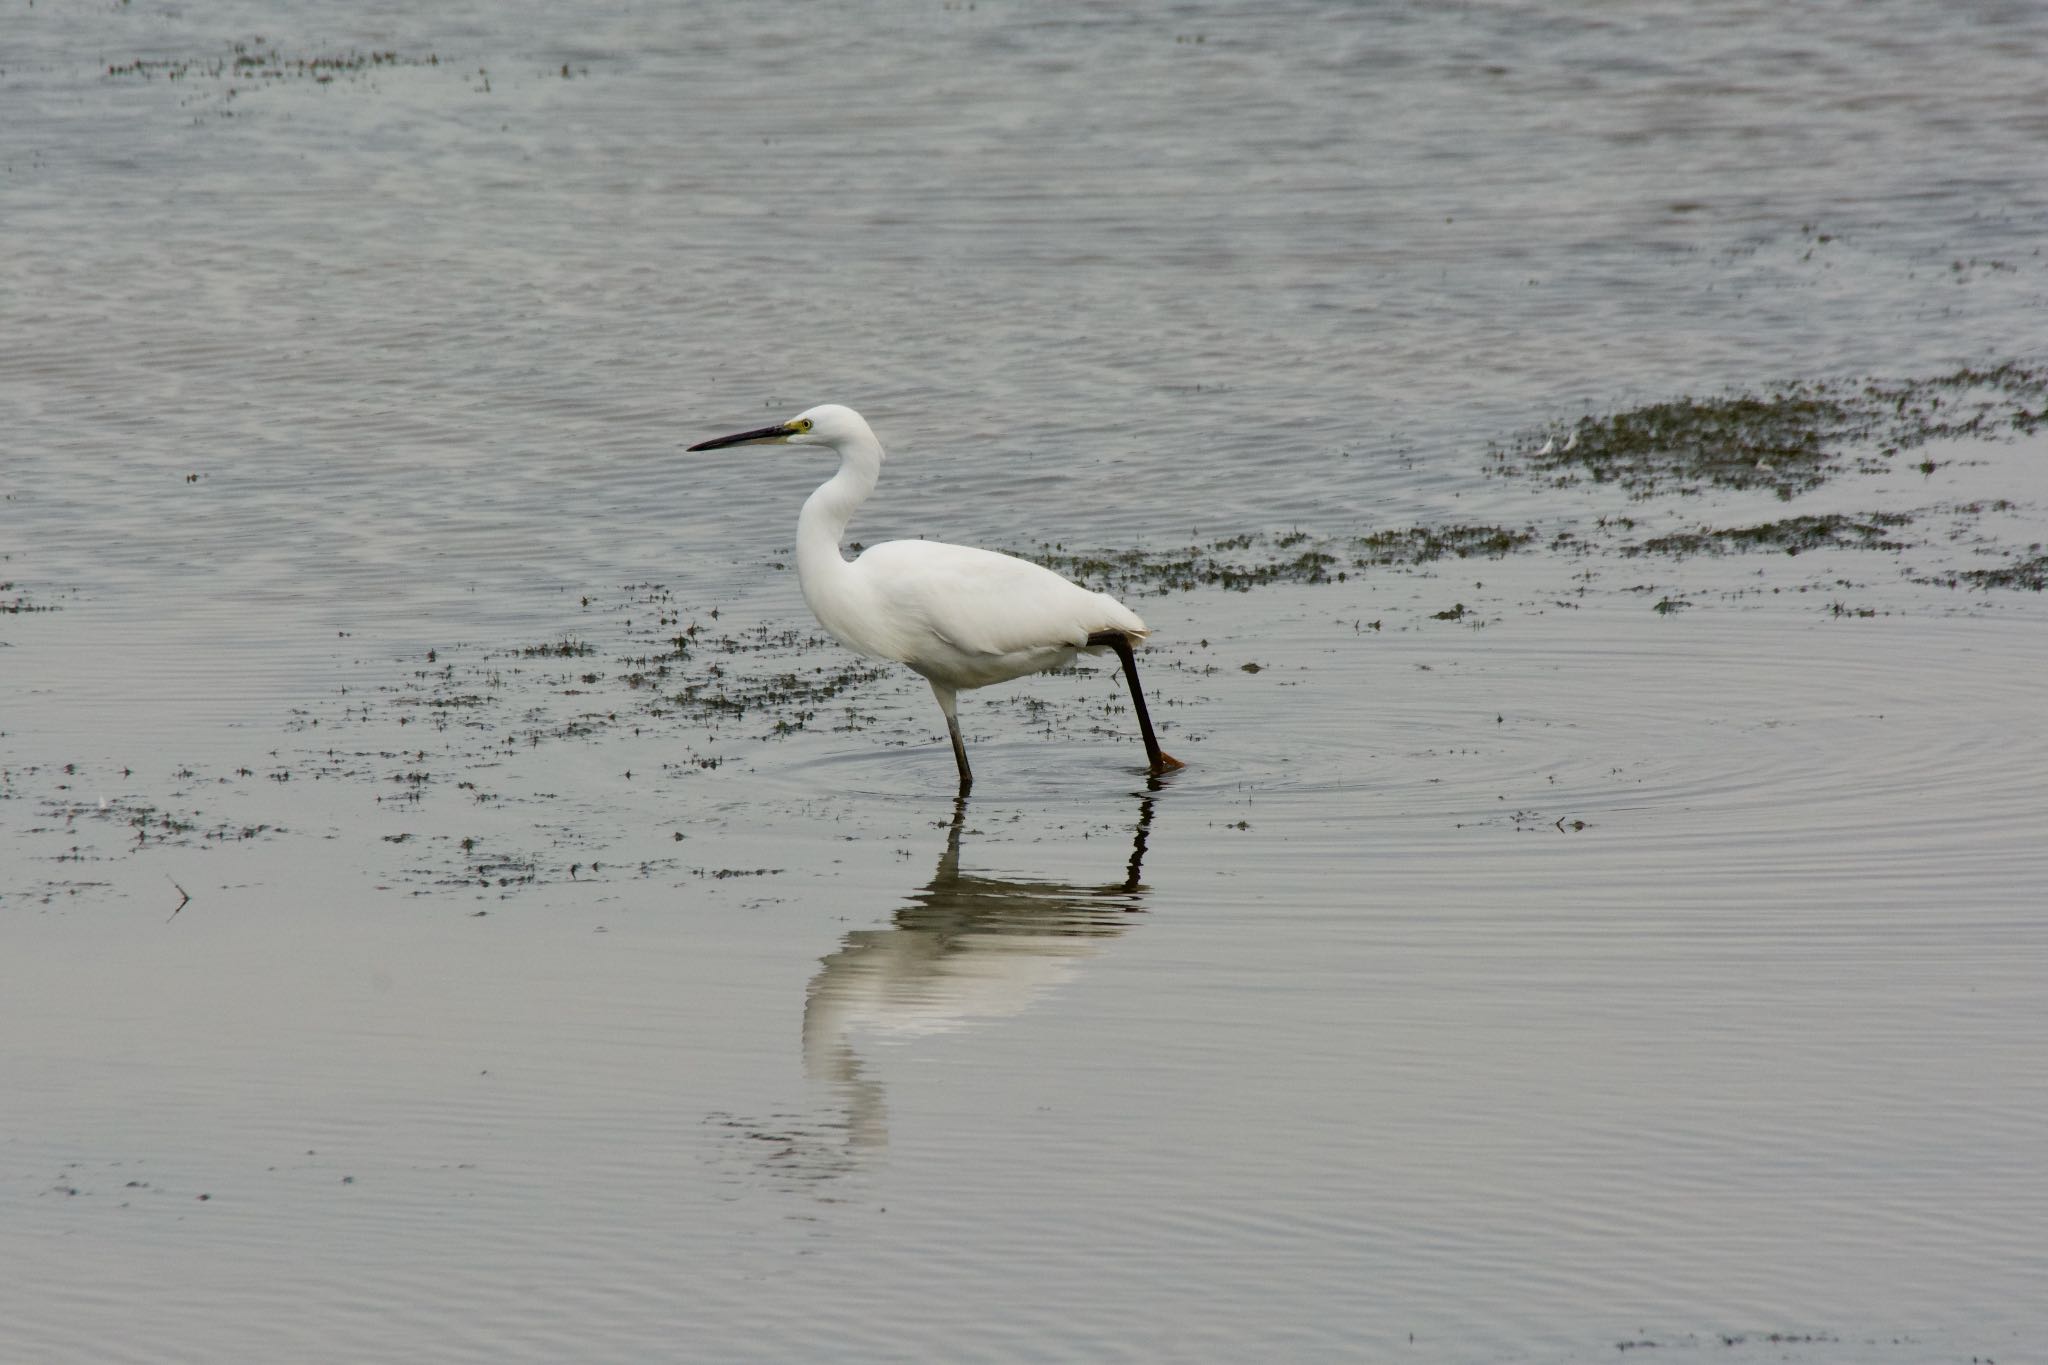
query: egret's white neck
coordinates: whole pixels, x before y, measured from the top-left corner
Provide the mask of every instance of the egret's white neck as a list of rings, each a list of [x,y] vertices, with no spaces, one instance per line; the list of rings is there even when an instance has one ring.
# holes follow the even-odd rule
[[[853,568],[841,555],[839,545],[850,518],[874,490],[884,458],[883,448],[871,432],[863,431],[835,443],[842,460],[839,470],[807,499],[800,513],[797,540],[797,564],[801,589],[814,614],[835,633],[846,639],[841,623],[844,592],[849,591]]]

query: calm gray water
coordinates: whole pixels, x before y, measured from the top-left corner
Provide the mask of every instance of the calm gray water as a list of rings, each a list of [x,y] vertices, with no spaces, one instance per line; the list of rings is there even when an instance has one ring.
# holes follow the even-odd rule
[[[2036,5],[1023,7],[1002,3],[355,7],[200,2],[16,6],[0,22],[0,684],[0,1356],[32,1360],[1369,1359],[1543,1362],[1669,1356],[1837,1362],[2036,1358],[2048,1333],[2048,742],[2040,722],[2048,621],[2041,594],[1940,583],[2040,549],[2048,441],[1948,441],[1782,501],[1763,490],[1652,497],[1492,472],[1487,453],[1592,413],[1683,394],[2048,359],[2048,11]],[[962,702],[980,783],[963,810],[929,692],[898,670],[801,700],[852,660],[813,632],[788,566],[797,504],[828,469],[800,451],[680,451],[826,400],[860,407],[892,450],[882,487],[851,532],[1096,551],[1475,522],[1538,529],[1538,548],[1244,592],[1127,590],[1156,632],[1146,679],[1182,773],[1147,791],[1116,680],[1095,671],[1028,680]],[[1630,557],[1597,537],[1882,510],[1916,518],[1900,549]],[[687,682],[748,700],[712,718],[660,702]],[[692,625],[690,658],[639,678]]]

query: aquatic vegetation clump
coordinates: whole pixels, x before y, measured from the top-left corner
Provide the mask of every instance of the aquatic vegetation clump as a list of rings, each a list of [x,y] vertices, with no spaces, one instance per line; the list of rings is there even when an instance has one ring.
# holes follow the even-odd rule
[[[1892,382],[1870,381],[1863,387],[1862,399],[1889,411],[1894,427],[1890,434],[1901,450],[1935,439],[2033,434],[2048,420],[2048,366],[2029,367],[2010,362],[1986,369],[1964,369],[1934,379]]]
[[[106,77],[179,80],[200,77],[217,79],[227,77],[273,81],[289,79],[311,79],[324,85],[339,75],[350,75],[379,68],[439,66],[438,56],[430,53],[423,57],[403,55],[394,50],[285,57],[275,49],[263,47],[259,38],[254,45],[237,41],[227,54],[202,58],[135,59],[125,63],[107,65]]]
[[[1212,587],[1239,592],[1280,584],[1318,584],[1347,581],[1353,571],[1375,567],[1419,565],[1444,558],[1501,557],[1535,542],[1534,530],[1478,525],[1418,526],[1353,537],[1328,537],[1297,530],[1276,534],[1243,534],[1174,550],[1133,550],[1105,553],[1070,553],[1057,544],[1042,544],[1024,555],[1090,586],[1114,585],[1116,592],[1162,593]]]
[[[1955,578],[1974,588],[1986,590],[2000,588],[2040,592],[2048,589],[2048,554],[2035,553],[2031,557],[2013,562],[1999,568],[1962,571]]]
[[[1240,553],[1268,540],[1264,537],[1246,535],[1226,539],[1206,548],[1198,545],[1163,551],[1136,549],[1110,552],[1068,553],[1061,546],[1044,544],[1022,555],[1092,588],[1123,593],[1190,591],[1206,586],[1241,592],[1276,583],[1323,583],[1343,578],[1337,556],[1321,546],[1289,554],[1276,550],[1263,557]],[[1290,550],[1302,542],[1294,540],[1286,548]]]
[[[1535,469],[1567,484],[1581,479],[1618,485],[1637,497],[1708,487],[1773,490],[1782,498],[1816,487],[1841,468],[1853,449],[1858,468],[1881,469],[1897,454],[1935,439],[2004,437],[2035,432],[2048,417],[2048,368],[2009,363],[1916,380],[1795,381],[1760,394],[1678,398],[1530,432],[1493,454],[1497,472],[1513,474]]]
[[[1879,512],[1852,518],[1838,514],[1799,516],[1751,526],[1686,531],[1648,538],[1639,544],[1624,546],[1622,552],[1630,557],[1648,554],[1667,554],[1680,557],[1704,553],[1717,554],[1761,549],[1781,551],[1789,555],[1826,547],[1893,550],[1906,548],[1904,543],[1890,537],[1890,531],[1912,523],[1910,514]]]
[[[1562,442],[1550,437],[1544,447],[1525,453],[1534,468],[1621,486],[1645,497],[1671,484],[1802,490],[1821,483],[1830,455],[1826,445],[1854,421],[1850,409],[1824,394],[1796,386],[1764,397],[1681,398],[1582,421]]]
[[[740,675],[714,663],[703,678],[688,683],[666,698],[674,711],[694,720],[707,721],[722,716],[737,720],[754,711],[776,716],[768,735],[783,736],[806,728],[818,716],[818,707],[848,691],[887,676],[889,668],[861,660],[814,667],[807,672],[784,671],[766,675]]]
[[[1533,529],[1514,529],[1494,526],[1462,525],[1438,528],[1418,526],[1401,530],[1377,532],[1355,540],[1360,553],[1354,560],[1355,566],[1380,565],[1416,565],[1446,558],[1499,558],[1529,545],[1537,538]]]

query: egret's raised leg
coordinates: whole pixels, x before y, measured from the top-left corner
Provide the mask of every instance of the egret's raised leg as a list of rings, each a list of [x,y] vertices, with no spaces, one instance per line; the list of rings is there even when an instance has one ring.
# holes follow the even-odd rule
[[[972,788],[973,776],[966,754],[956,715],[956,690],[942,685],[936,681],[931,681],[932,689],[944,713],[959,773],[959,791],[963,796]]]
[[[1184,763],[1163,753],[1156,738],[1138,679],[1134,654],[1129,636],[1119,631],[1106,631],[1090,635],[1089,645],[1107,645],[1117,653],[1128,682],[1148,757],[1149,771],[1155,775],[1184,767]]]

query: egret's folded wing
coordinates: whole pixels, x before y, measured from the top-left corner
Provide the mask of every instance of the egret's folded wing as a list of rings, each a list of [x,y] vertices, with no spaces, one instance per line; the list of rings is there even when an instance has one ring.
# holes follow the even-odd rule
[[[1109,596],[1084,589],[1049,569],[1006,554],[938,542],[892,541],[868,549],[858,562],[883,608],[903,621],[913,621],[964,654],[1004,656],[1059,647],[1083,647],[1094,632],[1111,629],[1142,635],[1146,629],[1138,616]]]

